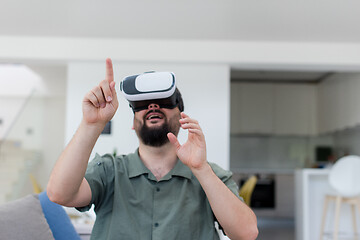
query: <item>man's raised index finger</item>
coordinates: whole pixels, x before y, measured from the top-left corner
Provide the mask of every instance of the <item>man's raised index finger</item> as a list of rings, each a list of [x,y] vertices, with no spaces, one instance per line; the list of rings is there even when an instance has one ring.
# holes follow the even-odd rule
[[[106,61],[106,79],[109,83],[110,82],[114,80],[113,73],[113,67],[112,60],[109,58],[107,58]]]

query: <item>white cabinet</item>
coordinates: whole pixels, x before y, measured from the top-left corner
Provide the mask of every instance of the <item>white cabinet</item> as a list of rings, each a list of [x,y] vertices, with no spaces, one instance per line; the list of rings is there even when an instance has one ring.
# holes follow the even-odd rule
[[[349,111],[349,122],[350,126],[355,126],[360,124],[360,75],[356,73],[356,76],[355,76],[348,81],[350,81],[349,86],[349,103],[348,107]]]
[[[323,82],[319,86],[318,104],[319,114],[319,123],[318,127],[320,133],[324,133],[331,132],[353,127],[360,124],[360,76],[359,74],[345,73],[335,75]]]
[[[231,134],[267,134],[290,135],[307,135],[316,134],[317,130],[317,89],[315,85],[305,84],[279,84],[271,83],[267,84],[263,83],[231,83]]]
[[[274,105],[274,128],[273,130],[275,134],[284,135],[311,135],[316,134],[317,120],[317,97],[316,88],[314,85],[306,84],[275,84]]]
[[[273,127],[273,90],[273,84],[251,84],[243,83],[239,84],[235,83],[231,85],[231,123],[232,133],[239,134],[239,133],[244,134],[254,133],[263,134],[268,134],[272,133]]]

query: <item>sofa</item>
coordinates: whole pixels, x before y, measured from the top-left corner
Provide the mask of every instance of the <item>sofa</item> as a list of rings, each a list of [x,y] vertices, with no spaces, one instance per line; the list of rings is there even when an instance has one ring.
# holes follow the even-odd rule
[[[55,240],[79,240],[81,239],[70,220],[63,207],[50,201],[45,191],[41,193],[29,195],[20,199],[16,200],[0,205],[0,240],[11,240]]]

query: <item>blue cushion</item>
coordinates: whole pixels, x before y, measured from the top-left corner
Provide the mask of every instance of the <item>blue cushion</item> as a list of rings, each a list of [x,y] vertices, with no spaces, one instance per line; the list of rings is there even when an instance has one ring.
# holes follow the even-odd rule
[[[80,240],[80,238],[71,222],[69,217],[66,213],[62,206],[50,201],[45,191],[39,194],[39,199],[46,219],[55,239],[56,240]]]

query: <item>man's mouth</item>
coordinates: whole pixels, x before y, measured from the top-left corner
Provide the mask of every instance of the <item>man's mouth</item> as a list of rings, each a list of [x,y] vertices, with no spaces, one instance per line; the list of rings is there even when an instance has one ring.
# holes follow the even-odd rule
[[[164,119],[164,115],[162,113],[158,112],[149,112],[146,116],[146,120],[148,120],[152,122],[158,122],[156,121],[160,120]]]

